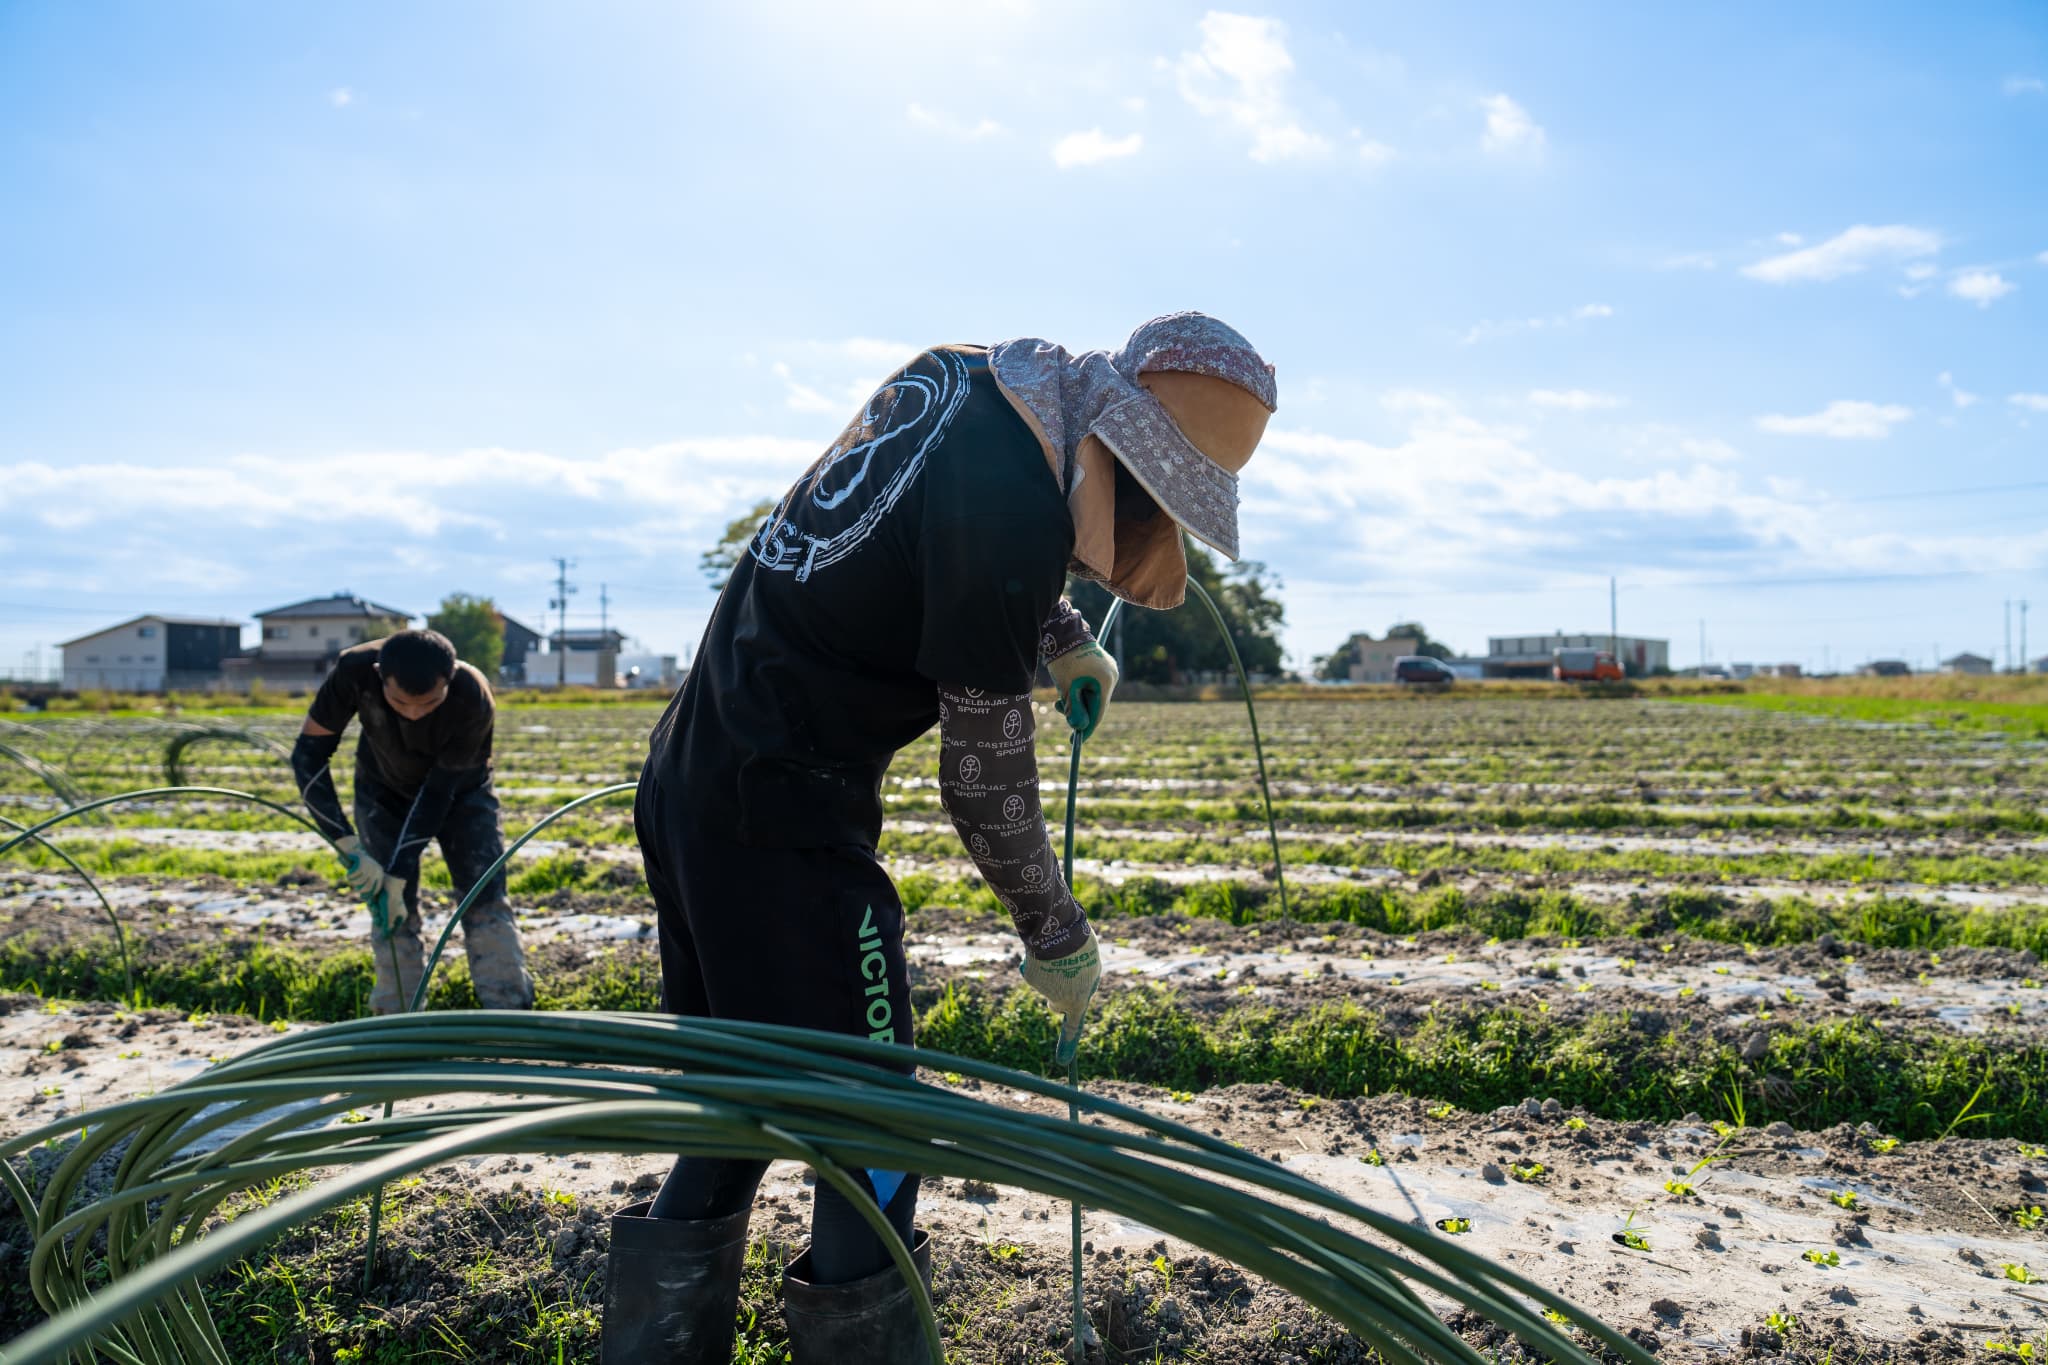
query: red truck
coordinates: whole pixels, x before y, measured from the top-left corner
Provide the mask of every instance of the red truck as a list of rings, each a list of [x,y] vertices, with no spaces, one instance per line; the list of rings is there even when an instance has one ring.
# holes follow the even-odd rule
[[[1618,681],[1624,678],[1624,672],[1611,652],[1587,648],[1559,648],[1554,651],[1553,677],[1559,681]]]

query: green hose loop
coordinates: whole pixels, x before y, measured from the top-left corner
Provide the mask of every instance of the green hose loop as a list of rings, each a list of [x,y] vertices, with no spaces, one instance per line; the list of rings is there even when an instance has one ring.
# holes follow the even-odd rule
[[[129,1003],[137,1004],[131,953],[123,922],[94,878],[67,852],[39,834],[25,834],[29,839],[66,863],[85,883],[99,901],[114,929],[124,975],[124,992]],[[5,816],[0,816],[0,824],[17,831],[24,831],[25,827]]]

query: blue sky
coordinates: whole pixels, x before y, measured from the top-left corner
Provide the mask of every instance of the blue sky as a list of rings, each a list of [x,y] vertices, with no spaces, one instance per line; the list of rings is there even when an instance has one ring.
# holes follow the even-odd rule
[[[1153,314],[1196,306],[1236,324],[1278,365],[1282,408],[1245,478],[1244,549],[1283,577],[1295,658],[1404,616],[1473,651],[1491,634],[1604,628],[1613,574],[1624,630],[1671,637],[1675,663],[1713,658],[1826,662],[2004,649],[2003,601],[2031,598],[2030,653],[2048,652],[2048,17],[2039,4],[1770,6],[815,4],[68,5],[0,3],[0,671],[31,650],[145,609],[234,616],[343,586],[421,612],[452,589],[488,594],[532,622],[558,554],[576,559],[581,625],[607,583],[615,621],[662,651],[692,646],[712,602],[695,560],[732,514],[782,487],[838,429],[869,385],[922,345],[1032,334],[1101,347]]]

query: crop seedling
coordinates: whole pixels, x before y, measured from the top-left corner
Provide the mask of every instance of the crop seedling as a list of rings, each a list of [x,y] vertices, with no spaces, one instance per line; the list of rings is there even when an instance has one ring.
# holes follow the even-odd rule
[[[1470,1220],[1462,1217],[1450,1217],[1436,1221],[1435,1227],[1446,1234],[1457,1235],[1467,1233],[1471,1230],[1472,1224]]]
[[[2048,1147],[2022,1143],[2019,1146],[2019,1155],[2026,1159],[2048,1160]]]
[[[1676,1178],[1665,1180],[1662,1189],[1679,1199],[1694,1197],[1697,1193],[1696,1187]]]
[[[1840,1259],[1839,1252],[1833,1249],[1824,1250],[1809,1249],[1802,1253],[1802,1259],[1817,1266],[1836,1267],[1840,1266]]]
[[[1887,1154],[1894,1150],[1899,1144],[1900,1140],[1896,1137],[1882,1136],[1871,1140],[1870,1145],[1873,1151],[1879,1154]]]
[[[1358,1157],[1361,1162],[1370,1166],[1380,1167],[1385,1165],[1385,1158],[1376,1148]]]
[[[1455,1107],[1446,1101],[1431,1107],[1426,1112],[1431,1119],[1441,1121],[1449,1119],[1455,1111]]]
[[[1564,1125],[1568,1130],[1579,1131],[1587,1127],[1586,1120],[1575,1115],[1564,1120]]]
[[[1512,1177],[1521,1183],[1535,1183],[1544,1180],[1546,1176],[1546,1169],[1540,1161],[1523,1164],[1510,1164],[1509,1171]]]
[[[1628,1249],[1648,1252],[1651,1247],[1646,1235],[1634,1226],[1635,1218],[1640,1209],[1631,1209],[1621,1230],[1613,1234],[1612,1240]]]
[[[2021,1284],[2032,1284],[2041,1282],[2041,1277],[2034,1274],[2026,1265],[2019,1263],[2003,1263],[2001,1269],[2006,1279]]]
[[[2030,1342],[2012,1342],[1996,1340],[1989,1340],[1984,1343],[1984,1350],[1995,1353],[2010,1353],[2020,1360],[2030,1362],[2035,1359],[2036,1351],[2035,1345]]]
[[[1851,1188],[1829,1194],[1830,1202],[1845,1210],[1854,1211],[1859,1207],[1857,1193]]]
[[[2023,1229],[2031,1231],[2040,1228],[2048,1219],[2039,1205],[2017,1209],[2012,1214],[2014,1222]]]
[[[1717,965],[1712,968],[1713,974],[1725,976],[1729,975],[1731,969],[1725,965]]]
[[[1797,1328],[1797,1318],[1794,1314],[1778,1311],[1774,1311],[1766,1316],[1765,1324],[1769,1329],[1782,1335],[1789,1334]]]
[[[1572,1325],[1568,1316],[1554,1309],[1545,1309],[1543,1315],[1546,1320],[1568,1327]]]

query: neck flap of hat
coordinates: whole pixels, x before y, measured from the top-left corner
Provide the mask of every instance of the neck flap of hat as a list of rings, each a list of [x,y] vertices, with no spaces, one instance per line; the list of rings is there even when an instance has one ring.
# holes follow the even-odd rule
[[[1272,412],[1277,402],[1273,370],[1244,337],[1217,319],[1192,311],[1166,315],[1141,325],[1119,351],[1072,352],[1041,338],[1018,338],[990,348],[990,367],[1007,399],[1039,436],[1052,471],[1066,496],[1075,527],[1075,569],[1136,605],[1164,609],[1179,605],[1184,596],[1186,567],[1179,527],[1164,515],[1141,525],[1118,526],[1114,516],[1115,455],[1095,431],[1107,412],[1135,401],[1151,402],[1137,376],[1150,371],[1177,371],[1209,375],[1242,387]]]

